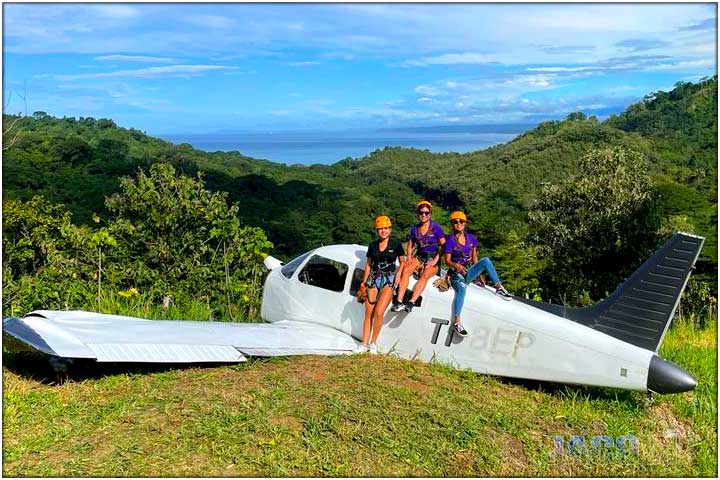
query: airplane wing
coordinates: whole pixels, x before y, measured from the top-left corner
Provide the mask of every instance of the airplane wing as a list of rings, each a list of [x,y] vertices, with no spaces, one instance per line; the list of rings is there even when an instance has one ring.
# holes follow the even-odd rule
[[[247,356],[276,356],[313,354],[328,355],[350,353],[358,343],[349,335],[329,327],[305,322],[281,321],[273,323],[228,323],[224,322],[151,320],[81,311],[55,311],[39,310],[30,313],[22,318],[10,317],[3,320],[3,332],[23,344],[48,354],[66,358],[88,358],[103,362],[157,362],[161,363],[244,362]]]

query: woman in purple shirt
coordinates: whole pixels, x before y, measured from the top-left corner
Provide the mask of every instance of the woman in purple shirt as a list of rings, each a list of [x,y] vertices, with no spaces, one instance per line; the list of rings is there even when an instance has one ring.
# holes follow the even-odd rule
[[[392,311],[399,311],[404,308],[409,313],[424,290],[428,280],[438,272],[438,265],[445,240],[445,235],[441,226],[431,220],[432,206],[428,200],[420,200],[416,206],[416,213],[420,222],[411,227],[408,238],[407,251],[408,258],[400,274],[400,280],[396,299],[393,299]],[[410,277],[416,270],[419,265],[422,265],[422,269],[410,299],[407,303],[402,304]]]
[[[462,325],[460,317],[464,302],[467,285],[475,280],[483,271],[487,270],[496,289],[496,294],[507,301],[512,297],[502,285],[492,262],[488,257],[483,257],[479,262],[477,255],[477,240],[473,234],[465,232],[465,225],[468,219],[463,211],[454,211],[451,215],[452,233],[446,236],[445,251],[445,263],[450,269],[449,273],[452,287],[456,292],[454,302],[454,329],[461,336],[465,336],[469,333]]]

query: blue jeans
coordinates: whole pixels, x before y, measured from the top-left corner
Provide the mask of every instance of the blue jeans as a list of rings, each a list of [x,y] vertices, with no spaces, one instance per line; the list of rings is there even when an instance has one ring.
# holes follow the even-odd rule
[[[496,270],[491,260],[487,257],[483,257],[480,261],[471,267],[464,276],[456,272],[451,275],[451,285],[456,292],[453,304],[455,315],[459,317],[463,307],[466,292],[467,284],[472,283],[483,271],[487,270],[494,285],[496,285],[500,283]]]

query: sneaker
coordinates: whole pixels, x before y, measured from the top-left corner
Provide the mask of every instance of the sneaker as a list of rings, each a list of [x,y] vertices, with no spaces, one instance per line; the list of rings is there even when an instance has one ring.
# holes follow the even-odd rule
[[[369,346],[369,350],[368,350],[371,355],[377,355],[378,353],[377,347],[375,343],[371,343]]]
[[[395,299],[393,299],[391,309],[392,312],[397,312],[403,310],[404,306],[403,304]]]
[[[368,346],[364,344],[360,344],[353,352],[353,353],[358,354],[360,354],[368,352]]]
[[[501,285],[496,288],[496,294],[505,300],[511,300],[512,298],[511,294]]]
[[[464,337],[468,335],[468,331],[465,329],[461,323],[458,323],[454,324],[454,329],[457,334],[462,337]]]
[[[414,306],[414,303],[412,302],[405,302],[404,307],[404,308],[407,313],[411,313]]]

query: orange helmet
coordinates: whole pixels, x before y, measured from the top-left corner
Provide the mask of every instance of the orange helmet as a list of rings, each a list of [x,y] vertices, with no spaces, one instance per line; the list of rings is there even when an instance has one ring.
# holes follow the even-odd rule
[[[418,211],[422,205],[427,205],[430,210],[432,210],[432,204],[428,201],[424,199],[422,200],[420,200],[416,205],[416,211]]]
[[[388,227],[391,227],[392,225],[391,221],[389,217],[385,215],[379,215],[375,220],[375,227],[376,229]]]
[[[453,211],[450,216],[450,221],[458,219],[464,221],[462,222],[467,222],[467,218],[464,212],[460,211]]]

